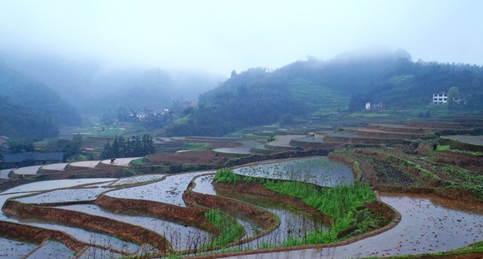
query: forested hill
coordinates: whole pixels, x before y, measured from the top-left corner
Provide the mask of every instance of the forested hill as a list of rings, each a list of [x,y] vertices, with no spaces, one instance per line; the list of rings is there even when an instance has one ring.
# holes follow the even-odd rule
[[[58,125],[77,125],[81,123],[81,118],[77,110],[68,103],[61,99],[57,93],[44,84],[37,82],[22,74],[15,71],[0,63],[0,135],[5,135],[14,139],[28,139],[39,140],[44,138],[55,137],[58,135]]]
[[[393,52],[363,53],[346,53],[326,62],[309,57],[306,61],[298,61],[273,71],[261,68],[253,68],[238,74],[233,70],[231,78],[215,89],[201,95],[198,108],[185,111],[186,115],[168,126],[168,134],[185,135],[222,135],[245,127],[290,121],[295,117],[303,118],[346,111],[351,112],[363,110],[365,102],[383,102],[387,110],[419,108],[431,104],[433,93],[447,92],[454,85],[459,91],[456,96],[467,100],[467,104],[460,109],[475,110],[483,110],[483,68],[479,66],[462,64],[445,64],[433,62],[413,62],[409,53],[403,50]]]
[[[51,116],[51,119],[54,124],[71,125],[69,126],[81,124],[81,118],[78,112],[73,106],[61,99],[59,95],[53,90],[43,83],[37,82],[26,76],[11,69],[4,65],[0,64],[0,94],[4,97],[8,97],[9,102],[23,107],[27,107],[36,112],[37,116],[43,117],[47,117]]]
[[[10,102],[9,98],[0,95],[0,134],[15,139],[23,139],[40,140],[44,138],[48,138],[57,137],[58,133],[58,129],[56,125],[54,125],[50,116],[46,116],[37,112],[30,108]]]

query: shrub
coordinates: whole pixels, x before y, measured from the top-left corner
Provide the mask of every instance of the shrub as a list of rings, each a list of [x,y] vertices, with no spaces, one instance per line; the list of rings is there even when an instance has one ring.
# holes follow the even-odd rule
[[[218,170],[217,171],[214,178],[214,181],[217,183],[223,182],[224,183],[230,183],[235,184],[240,181],[240,176],[236,175],[232,170],[227,168],[223,168]]]

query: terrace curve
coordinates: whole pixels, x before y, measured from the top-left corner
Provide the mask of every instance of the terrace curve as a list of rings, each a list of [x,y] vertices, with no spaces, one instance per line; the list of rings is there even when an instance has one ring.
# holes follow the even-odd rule
[[[402,222],[396,225],[398,219],[397,215],[390,226],[371,233],[371,238],[351,240],[352,244],[347,242],[328,245],[320,245],[309,247],[297,247],[295,251],[287,251],[276,253],[277,249],[254,251],[242,254],[209,255],[213,257],[235,256],[233,258],[251,258],[250,253],[257,253],[257,258],[273,258],[288,255],[292,257],[316,256],[322,258],[330,258],[334,256],[345,258],[364,256],[408,254],[417,254],[434,251],[445,251],[448,247],[436,242],[452,243],[452,247],[462,247],[464,244],[483,240],[481,221],[483,221],[483,213],[471,213],[459,211],[454,212],[452,206],[444,207],[435,202],[433,198],[415,197],[408,195],[396,196],[386,193],[380,195],[381,201],[390,205],[402,214]],[[121,214],[126,207],[133,211],[139,211],[148,210],[152,207],[177,213],[182,210],[200,210],[200,218],[203,209],[166,204],[147,200],[129,199],[122,199],[118,197],[109,197],[108,193],[101,195],[93,202],[101,207],[105,206],[110,211]],[[34,217],[40,214],[44,213],[67,217],[63,212],[59,213],[55,208],[44,211],[42,206],[35,206],[21,203],[13,199],[6,202],[3,210],[9,213]],[[428,240],[435,240],[429,247],[418,246],[414,252],[409,249],[415,245],[402,239],[412,232],[419,233],[417,228],[424,229],[421,233],[425,237],[422,239],[413,234],[411,241],[428,242]],[[137,183],[122,184],[114,188],[121,188],[132,185],[133,187],[123,189],[140,188],[136,184],[141,184],[145,188],[153,181],[161,180],[161,182],[174,176],[164,177],[153,179],[149,178]],[[196,177],[207,173],[205,172],[187,174],[188,183],[185,187],[177,185],[181,195],[194,187],[189,184]],[[458,223],[451,229],[432,236],[432,232],[446,223],[462,222],[464,216],[466,226]],[[82,242],[77,246],[69,245],[68,247],[76,251],[83,250],[86,245]],[[85,223],[94,220],[101,220],[91,215],[85,216]],[[382,243],[382,240],[390,240],[387,245],[374,247],[374,242]],[[428,212],[426,208],[433,210],[437,214],[423,215]],[[414,222],[424,221],[426,223],[413,226]],[[116,223],[116,227],[122,229],[125,225]],[[191,204],[188,199],[183,199],[187,206]],[[1,220],[0,224],[9,225],[5,221]],[[112,184],[105,184],[106,187],[112,188]],[[38,242],[43,242],[46,238],[40,238]],[[465,235],[471,238],[459,238]],[[56,220],[54,216],[46,216]],[[480,233],[475,233],[478,229],[480,229]],[[140,239],[139,243],[146,243]],[[56,236],[53,232],[50,237]],[[97,188],[104,188],[99,185]],[[159,248],[159,244],[154,246]],[[264,253],[270,252],[275,254]],[[151,238],[155,237],[147,235]]]

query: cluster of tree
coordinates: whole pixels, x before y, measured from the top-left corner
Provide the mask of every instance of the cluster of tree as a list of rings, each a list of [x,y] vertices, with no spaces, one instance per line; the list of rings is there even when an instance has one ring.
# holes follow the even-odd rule
[[[101,155],[102,159],[116,158],[129,157],[138,157],[147,155],[155,153],[154,142],[150,135],[144,134],[141,139],[139,136],[134,136],[130,139],[131,138],[125,138],[122,136],[116,136],[112,144],[108,141],[104,147],[104,149]]]
[[[173,122],[165,128],[168,135],[210,135],[219,136],[247,127],[278,122],[281,118],[290,117],[288,114],[301,116],[304,112],[304,104],[293,97],[286,83],[267,80],[263,81],[255,80],[260,77],[269,77],[270,73],[267,70],[258,68],[249,70],[239,74],[227,81],[221,86],[200,96],[200,101],[198,107],[185,109],[184,116]]]
[[[13,139],[18,139],[41,140],[45,138],[52,138],[58,136],[59,131],[50,114],[42,113],[22,105],[12,103],[9,97],[1,96],[0,94],[0,134],[8,136]]]
[[[34,142],[30,140],[20,139],[22,140],[10,140],[8,143],[7,148],[5,153],[8,154],[20,153],[25,152],[35,152],[35,148],[33,144]]]
[[[63,152],[64,154],[64,160],[77,160],[76,157],[80,155],[82,153],[81,150],[83,139],[81,134],[74,134],[72,140],[62,138],[54,139],[48,142],[45,148],[45,152]]]
[[[83,154],[81,148],[83,139],[81,134],[75,134],[72,140],[61,138],[55,138],[47,142],[44,148],[35,149],[34,140],[21,139],[13,140],[9,140],[4,150],[0,151],[0,161],[4,154],[11,154],[27,152],[60,152],[64,153],[64,161],[69,161],[84,160],[88,157]],[[19,166],[29,166],[34,164],[34,161],[25,161]],[[81,156],[84,156],[82,160]]]

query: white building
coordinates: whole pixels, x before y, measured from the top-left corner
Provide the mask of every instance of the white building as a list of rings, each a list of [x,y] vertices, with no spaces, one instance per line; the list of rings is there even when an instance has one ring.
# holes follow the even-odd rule
[[[370,102],[367,102],[365,106],[366,111],[367,110],[371,110],[371,106]]]
[[[443,92],[439,93],[433,94],[433,103],[440,104],[447,104],[448,100],[448,96],[447,93]]]

